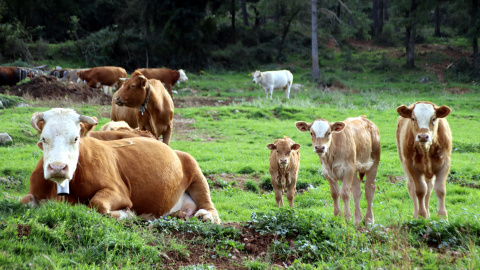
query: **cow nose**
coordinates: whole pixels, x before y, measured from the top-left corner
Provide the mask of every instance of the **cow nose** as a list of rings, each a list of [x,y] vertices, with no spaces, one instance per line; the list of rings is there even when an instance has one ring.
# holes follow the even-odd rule
[[[325,152],[325,146],[315,146],[314,148],[316,152],[320,152],[321,153]]]
[[[417,137],[418,141],[421,142],[428,142],[429,140],[429,136],[428,134],[420,133],[422,134],[418,134]]]
[[[68,167],[67,164],[59,163],[52,163],[48,165],[48,170],[52,176],[56,176],[58,175],[60,176],[65,175],[66,172]]]
[[[115,97],[114,100],[116,104],[122,106],[124,104],[120,99],[119,97]]]
[[[283,159],[279,159],[279,162],[283,164],[285,164],[289,161],[288,160],[287,158],[281,158]]]

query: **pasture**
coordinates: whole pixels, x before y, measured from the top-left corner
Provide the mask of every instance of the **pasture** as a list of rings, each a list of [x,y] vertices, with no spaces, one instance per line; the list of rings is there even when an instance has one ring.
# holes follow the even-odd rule
[[[405,72],[398,78],[386,73],[357,72],[353,74],[334,69],[326,71],[325,76],[332,78],[332,87],[322,87],[307,81],[308,69],[293,66],[294,82],[304,84],[286,99],[283,92],[275,90],[273,100],[266,100],[263,89],[253,84],[251,74],[235,72],[188,74],[189,81],[176,87],[174,128],[170,147],[190,153],[197,160],[210,185],[212,198],[222,220],[222,225],[203,224],[196,221],[162,220],[146,223],[140,220],[117,221],[100,215],[84,206],[70,206],[59,203],[49,203],[36,209],[21,205],[20,198],[27,193],[29,176],[42,154],[36,145],[38,136],[29,123],[32,113],[60,106],[73,107],[83,114],[100,118],[98,128],[109,121],[110,106],[85,103],[73,103],[65,99],[49,101],[32,100],[29,107],[14,107],[0,110],[0,132],[8,132],[14,139],[14,143],[0,147],[0,187],[2,194],[0,202],[0,269],[49,268],[102,269],[106,268],[261,269],[312,269],[316,267],[337,269],[372,268],[478,269],[480,265],[480,240],[479,177],[480,87],[475,84],[444,84],[431,80],[427,83],[418,82],[423,77],[432,75],[418,71]],[[333,216],[333,205],[328,184],[321,173],[319,157],[313,152],[309,136],[297,130],[294,124],[297,120],[311,122],[317,118],[324,118],[332,122],[363,114],[378,126],[381,136],[381,160],[375,184],[376,190],[373,205],[375,225],[367,227]],[[447,182],[446,207],[448,211],[448,222],[437,218],[437,198],[433,194],[430,204],[431,219],[412,219],[413,205],[408,195],[403,171],[397,153],[395,135],[398,105],[426,100],[452,108],[452,113],[447,117],[453,133],[452,167]],[[287,135],[300,145],[300,168],[294,209],[277,209],[268,171],[270,152],[265,145]],[[366,202],[362,192],[361,209],[365,216]]]

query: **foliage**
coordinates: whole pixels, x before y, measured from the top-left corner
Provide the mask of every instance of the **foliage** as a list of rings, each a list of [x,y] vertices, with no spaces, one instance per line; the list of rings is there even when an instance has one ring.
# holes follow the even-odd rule
[[[0,94],[0,101],[2,105],[3,103],[3,108],[0,105],[0,109],[3,109],[12,107],[17,105],[20,103],[26,102],[23,98],[16,96],[12,96],[8,95]]]

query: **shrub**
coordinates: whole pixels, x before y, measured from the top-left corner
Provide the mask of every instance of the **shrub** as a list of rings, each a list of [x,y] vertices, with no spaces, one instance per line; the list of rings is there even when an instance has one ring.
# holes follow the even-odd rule
[[[261,192],[260,188],[257,183],[253,180],[249,179],[250,180],[246,180],[245,185],[245,189],[249,191],[256,192],[254,193],[259,193]]]

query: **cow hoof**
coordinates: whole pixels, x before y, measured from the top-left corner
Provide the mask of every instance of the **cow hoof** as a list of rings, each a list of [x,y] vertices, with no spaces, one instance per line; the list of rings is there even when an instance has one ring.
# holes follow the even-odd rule
[[[206,222],[204,221],[209,221],[213,223],[214,223],[214,219],[212,214],[206,210],[205,209],[201,209],[196,212],[195,217],[200,220]]]
[[[131,218],[135,217],[135,215],[132,210],[126,209],[124,210],[118,210],[109,212],[109,215],[120,220],[124,219]]]

